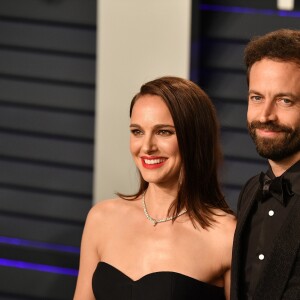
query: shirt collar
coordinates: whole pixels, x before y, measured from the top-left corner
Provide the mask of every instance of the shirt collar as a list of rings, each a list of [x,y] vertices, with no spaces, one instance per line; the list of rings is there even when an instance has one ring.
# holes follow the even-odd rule
[[[292,192],[296,194],[300,195],[300,160],[297,162],[284,172],[281,176],[282,176],[290,182]],[[273,172],[269,164],[269,167],[266,173],[271,179],[275,178],[276,177]]]

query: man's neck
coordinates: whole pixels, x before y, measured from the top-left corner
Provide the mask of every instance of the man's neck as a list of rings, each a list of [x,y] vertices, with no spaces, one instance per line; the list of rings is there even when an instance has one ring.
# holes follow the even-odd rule
[[[293,165],[298,161],[300,160],[300,152],[299,152],[291,156],[280,161],[276,161],[268,160],[272,170],[275,176],[278,177],[280,176]]]

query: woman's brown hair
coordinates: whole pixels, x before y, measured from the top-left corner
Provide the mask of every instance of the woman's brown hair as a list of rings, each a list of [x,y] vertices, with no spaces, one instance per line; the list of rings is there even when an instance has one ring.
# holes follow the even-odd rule
[[[209,97],[201,88],[191,81],[176,77],[162,77],[142,85],[139,93],[135,95],[131,102],[130,109],[130,117],[135,104],[141,96],[149,94],[152,95],[160,96],[167,106],[173,119],[180,153],[182,161],[182,166],[179,189],[177,197],[169,209],[175,217],[182,209],[186,208],[193,223],[195,226],[195,220],[204,228],[211,225],[214,221],[212,209],[217,208],[229,213],[232,213],[222,194],[218,178],[218,170],[220,162],[222,158],[220,147],[219,134],[219,126],[217,120],[215,109]],[[138,192],[132,195],[117,194],[124,199],[136,199],[146,191],[148,184],[140,175],[140,186]]]

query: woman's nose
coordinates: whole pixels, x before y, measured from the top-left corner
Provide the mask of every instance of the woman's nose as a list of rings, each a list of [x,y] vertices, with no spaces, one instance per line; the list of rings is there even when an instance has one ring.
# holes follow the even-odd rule
[[[150,154],[151,153],[155,152],[157,149],[156,140],[154,136],[150,135],[149,136],[145,136],[143,143],[143,149],[144,153]]]

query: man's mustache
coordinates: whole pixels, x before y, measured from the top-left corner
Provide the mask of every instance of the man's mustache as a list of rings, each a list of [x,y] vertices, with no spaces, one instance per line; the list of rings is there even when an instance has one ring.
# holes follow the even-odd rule
[[[249,129],[253,130],[254,129],[260,129],[272,131],[279,132],[285,132],[290,133],[294,131],[289,127],[279,124],[272,122],[261,123],[260,121],[254,121],[248,124]]]

